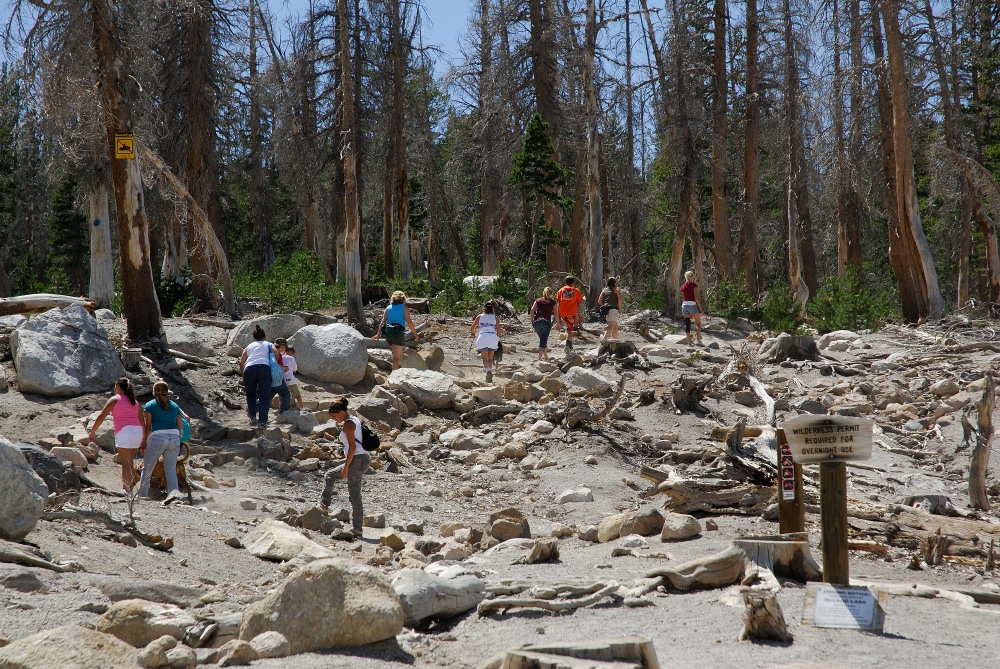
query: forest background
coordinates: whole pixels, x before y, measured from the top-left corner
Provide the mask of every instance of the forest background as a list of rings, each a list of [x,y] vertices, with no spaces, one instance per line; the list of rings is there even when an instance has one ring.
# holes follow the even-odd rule
[[[0,78],[0,297],[43,291],[85,295],[126,315],[131,339],[143,342],[160,332],[160,315],[207,310],[235,311],[237,298],[257,298],[264,309],[318,308],[347,303],[350,319],[361,322],[362,287],[378,285],[436,299],[436,309],[459,314],[473,310],[486,292],[462,283],[464,275],[501,275],[491,290],[522,306],[543,284],[571,273],[581,278],[592,305],[607,276],[618,276],[633,303],[676,312],[683,271],[693,269],[713,311],[792,331],[807,318],[822,329],[873,327],[888,317],[917,322],[958,308],[1000,302],[1000,265],[995,222],[1000,205],[1000,8],[987,0],[702,0],[468,0],[459,13],[469,19],[451,45],[428,29],[426,0],[312,0],[293,13],[251,0],[18,0],[8,3],[5,61]],[[117,135],[133,136],[135,159],[115,158]]]

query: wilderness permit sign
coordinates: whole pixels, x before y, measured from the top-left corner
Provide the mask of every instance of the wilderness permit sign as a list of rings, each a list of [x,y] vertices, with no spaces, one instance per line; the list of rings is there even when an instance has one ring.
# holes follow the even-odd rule
[[[870,459],[871,454],[874,423],[871,419],[841,416],[801,415],[785,422],[782,426],[794,461],[798,463],[838,462]]]

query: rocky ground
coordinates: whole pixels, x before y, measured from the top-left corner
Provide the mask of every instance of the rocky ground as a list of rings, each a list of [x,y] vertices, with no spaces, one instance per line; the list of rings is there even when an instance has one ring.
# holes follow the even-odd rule
[[[882,634],[823,629],[801,624],[806,589],[797,581],[785,580],[778,596],[794,643],[736,641],[743,624],[743,602],[729,587],[682,593],[663,587],[636,598],[623,591],[587,607],[559,613],[529,607],[479,616],[475,611],[405,629],[393,639],[361,647],[253,661],[259,667],[477,667],[497,652],[524,644],[573,641],[632,634],[651,637],[662,666],[943,667],[1000,659],[996,628],[1000,588],[988,568],[987,548],[1000,531],[995,514],[968,510],[969,448],[963,440],[962,416],[980,397],[1000,348],[989,330],[958,318],[936,327],[889,327],[871,335],[846,333],[821,340],[819,361],[776,361],[756,354],[765,338],[709,317],[704,347],[685,347],[672,322],[647,313],[623,327],[622,340],[635,343],[639,353],[623,360],[597,355],[600,327],[596,322],[565,361],[561,342],[552,341],[554,363],[537,365],[527,321],[505,323],[507,350],[492,387],[487,387],[463,319],[417,315],[432,340],[407,355],[407,367],[437,369],[456,386],[440,387],[441,379],[388,379],[387,351],[373,350],[363,380],[347,387],[301,376],[303,396],[313,410],[345,391],[380,432],[384,448],[363,487],[368,524],[360,541],[345,539],[340,526],[315,511],[325,470],[337,462],[333,427],[324,415],[288,417],[266,436],[248,429],[228,328],[204,319],[167,321],[170,343],[203,363],[148,355],[133,378],[145,390],[160,375],[170,382],[180,405],[195,418],[195,438],[187,471],[198,486],[191,505],[139,501],[134,508],[122,497],[89,487],[61,511],[51,508],[24,540],[70,573],[0,563],[0,636],[12,641],[65,624],[93,626],[115,601],[135,596],[178,603],[195,618],[230,619],[289,579],[309,560],[303,556],[283,562],[257,558],[250,549],[264,522],[275,518],[298,526],[328,554],[372,565],[390,578],[409,567],[457,564],[495,589],[507,580],[537,584],[596,582],[632,587],[654,569],[717,553],[738,536],[777,534],[773,490],[728,453],[719,429],[745,418],[750,426],[765,422],[765,410],[746,385],[746,372],[756,373],[777,405],[777,423],[803,412],[855,412],[876,420],[872,460],[849,467],[850,536],[879,547],[850,553],[851,578],[856,582],[922,584],[937,598],[891,596]],[[59,447],[58,435],[85,435],[84,422],[104,405],[108,392],[57,400],[20,392],[10,355],[2,364],[11,387],[0,394],[0,433],[9,440]],[[651,507],[694,514],[698,533],[687,539],[662,541],[659,526],[644,536],[595,541],[601,520],[624,512],[641,514]],[[506,530],[490,523],[490,514],[510,507],[522,513],[533,538],[558,537],[558,559],[535,564],[514,564],[531,542],[490,539]],[[676,410],[670,391],[681,378],[706,382],[701,410]],[[806,466],[807,528],[815,557],[820,558],[816,468]],[[118,466],[101,450],[84,475],[110,492],[118,489]],[[146,536],[173,539],[169,552],[144,544],[96,519],[107,517],[124,523],[131,519]],[[921,559],[921,541],[939,528],[954,539],[938,566]],[[660,488],[639,474],[644,464],[671,476]],[[427,408],[431,392],[450,396],[442,409]],[[691,485],[716,485],[700,499],[690,498]],[[992,470],[986,482],[994,505],[1000,489]],[[333,516],[348,505],[344,487],[333,502]],[[123,324],[104,323],[113,340],[123,335]],[[492,414],[469,414],[485,406],[507,407]],[[173,593],[167,583],[194,588]],[[955,592],[974,592],[980,603]]]

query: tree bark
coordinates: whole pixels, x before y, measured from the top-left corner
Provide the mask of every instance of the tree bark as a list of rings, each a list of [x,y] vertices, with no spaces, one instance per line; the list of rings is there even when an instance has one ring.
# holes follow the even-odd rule
[[[340,48],[341,92],[344,135],[343,159],[344,163],[344,193],[346,222],[345,269],[348,318],[363,334],[367,334],[368,327],[366,322],[361,295],[362,278],[360,242],[360,215],[357,178],[357,147],[355,143],[354,94],[354,81],[348,33],[347,0],[337,0],[339,27],[338,43]]]
[[[213,71],[212,14],[214,10],[213,0],[198,0],[189,5],[187,72],[187,127],[188,149],[186,171],[187,189],[205,215],[224,253],[225,237],[221,222],[221,204],[218,191],[218,174],[215,144],[215,89]],[[202,226],[195,223],[193,213],[188,219],[188,234],[193,291],[196,311],[207,311],[216,308],[214,285],[217,277],[209,261],[209,242],[203,233]]]
[[[480,208],[480,241],[482,257],[482,273],[489,276],[498,274],[501,249],[501,225],[500,221],[502,205],[501,182],[493,156],[496,150],[497,120],[495,93],[493,82],[496,75],[493,63],[493,34],[491,27],[490,0],[480,0],[480,47],[479,114],[481,153]]]
[[[741,227],[738,247],[739,267],[744,276],[747,289],[754,296],[759,292],[758,225],[759,187],[759,149],[758,136],[759,132],[758,49],[759,32],[756,0],[746,0],[746,92],[745,96],[746,118],[746,126],[744,144],[744,196],[743,219]]]
[[[127,56],[122,50],[118,38],[121,30],[111,4],[105,0],[97,0],[91,4],[92,38],[112,179],[114,185],[117,221],[119,236],[123,311],[130,343],[137,344],[157,340],[163,333],[161,315],[153,280],[143,186],[137,159],[115,159],[116,133],[128,133],[133,129],[127,95],[135,83],[124,70]]]
[[[274,253],[270,231],[267,225],[264,208],[263,169],[263,150],[260,103],[260,85],[257,58],[257,37],[256,33],[258,13],[257,0],[250,0],[249,43],[250,57],[249,106],[250,157],[251,169],[251,212],[254,228],[254,237],[257,249],[256,266],[266,271],[274,262]]]
[[[810,273],[811,240],[807,239],[806,233],[809,229],[806,170],[804,154],[802,122],[799,101],[800,87],[790,0],[783,0],[783,17],[785,48],[785,89],[784,93],[788,126],[786,195],[788,279],[800,308],[803,313],[810,294],[815,294],[817,287],[810,284],[809,277],[816,283],[814,258]]]
[[[597,35],[596,4],[595,0],[588,0],[586,14],[586,41],[584,57],[583,77],[585,93],[587,151],[587,191],[589,206],[589,287],[588,302],[593,307],[603,287],[604,254],[603,249],[604,224],[601,200],[599,162],[599,142],[597,125],[598,107],[596,88],[594,77],[594,63],[597,46]]]
[[[537,108],[543,119],[548,125],[548,134],[554,150],[554,160],[560,163],[560,118],[557,96],[558,67],[553,20],[554,13],[553,0],[528,0],[530,24],[530,51],[532,62],[532,72]],[[548,243],[545,248],[547,272],[566,272],[566,255],[561,247]],[[542,207],[546,229],[562,236],[563,232],[562,209],[546,201]],[[561,196],[561,186],[556,194]]]
[[[969,477],[969,486],[970,506],[981,511],[989,511],[991,507],[987,492],[986,478],[994,433],[992,419],[995,403],[995,384],[992,373],[987,371],[985,375],[985,385],[981,399],[974,406],[977,419],[975,427],[971,431],[967,416],[963,416],[966,445],[972,445],[972,452]]]
[[[400,0],[390,0],[390,51],[392,60],[393,78],[392,108],[393,112],[392,135],[394,143],[393,153],[394,169],[392,176],[395,189],[396,222],[398,233],[398,250],[399,276],[402,281],[410,280],[411,270],[410,233],[408,222],[408,182],[406,160],[403,87],[406,79],[409,45],[404,36],[403,24],[405,17]]]
[[[111,308],[114,297],[114,276],[111,243],[111,232],[107,176],[106,158],[102,156],[95,156],[94,177],[88,199],[91,226],[90,249],[90,270],[89,299],[99,308]]]
[[[910,121],[907,105],[909,89],[907,85],[902,38],[898,20],[899,10],[898,0],[884,0],[882,9],[892,97],[892,117],[897,209],[900,219],[900,243],[903,249],[903,258],[912,266],[913,285],[899,281],[900,295],[904,304],[910,303],[910,313],[915,306],[918,322],[943,317],[944,305],[930,248],[923,231],[917,197],[910,131]],[[904,315],[908,310],[904,306]]]
[[[714,246],[717,268],[721,279],[728,279],[732,277],[733,269],[731,234],[729,228],[726,198],[726,161],[727,101],[726,41],[726,0],[714,0],[714,61],[712,106],[713,126],[712,153],[712,199],[714,234]]]

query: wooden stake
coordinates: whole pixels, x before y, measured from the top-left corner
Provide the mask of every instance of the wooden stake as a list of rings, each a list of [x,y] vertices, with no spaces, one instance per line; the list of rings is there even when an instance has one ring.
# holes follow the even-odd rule
[[[801,532],[805,532],[804,517],[805,506],[804,502],[802,478],[802,465],[793,463],[794,487],[794,498],[786,501],[782,488],[784,484],[782,477],[782,453],[788,453],[790,458],[790,451],[782,447],[787,447],[787,442],[783,429],[776,429],[777,438],[779,493],[778,511],[779,517],[779,530],[781,534]]]
[[[822,537],[823,575],[824,582],[839,585],[849,585],[848,541],[847,534],[847,489],[846,466],[844,462],[824,462],[819,465]]]

